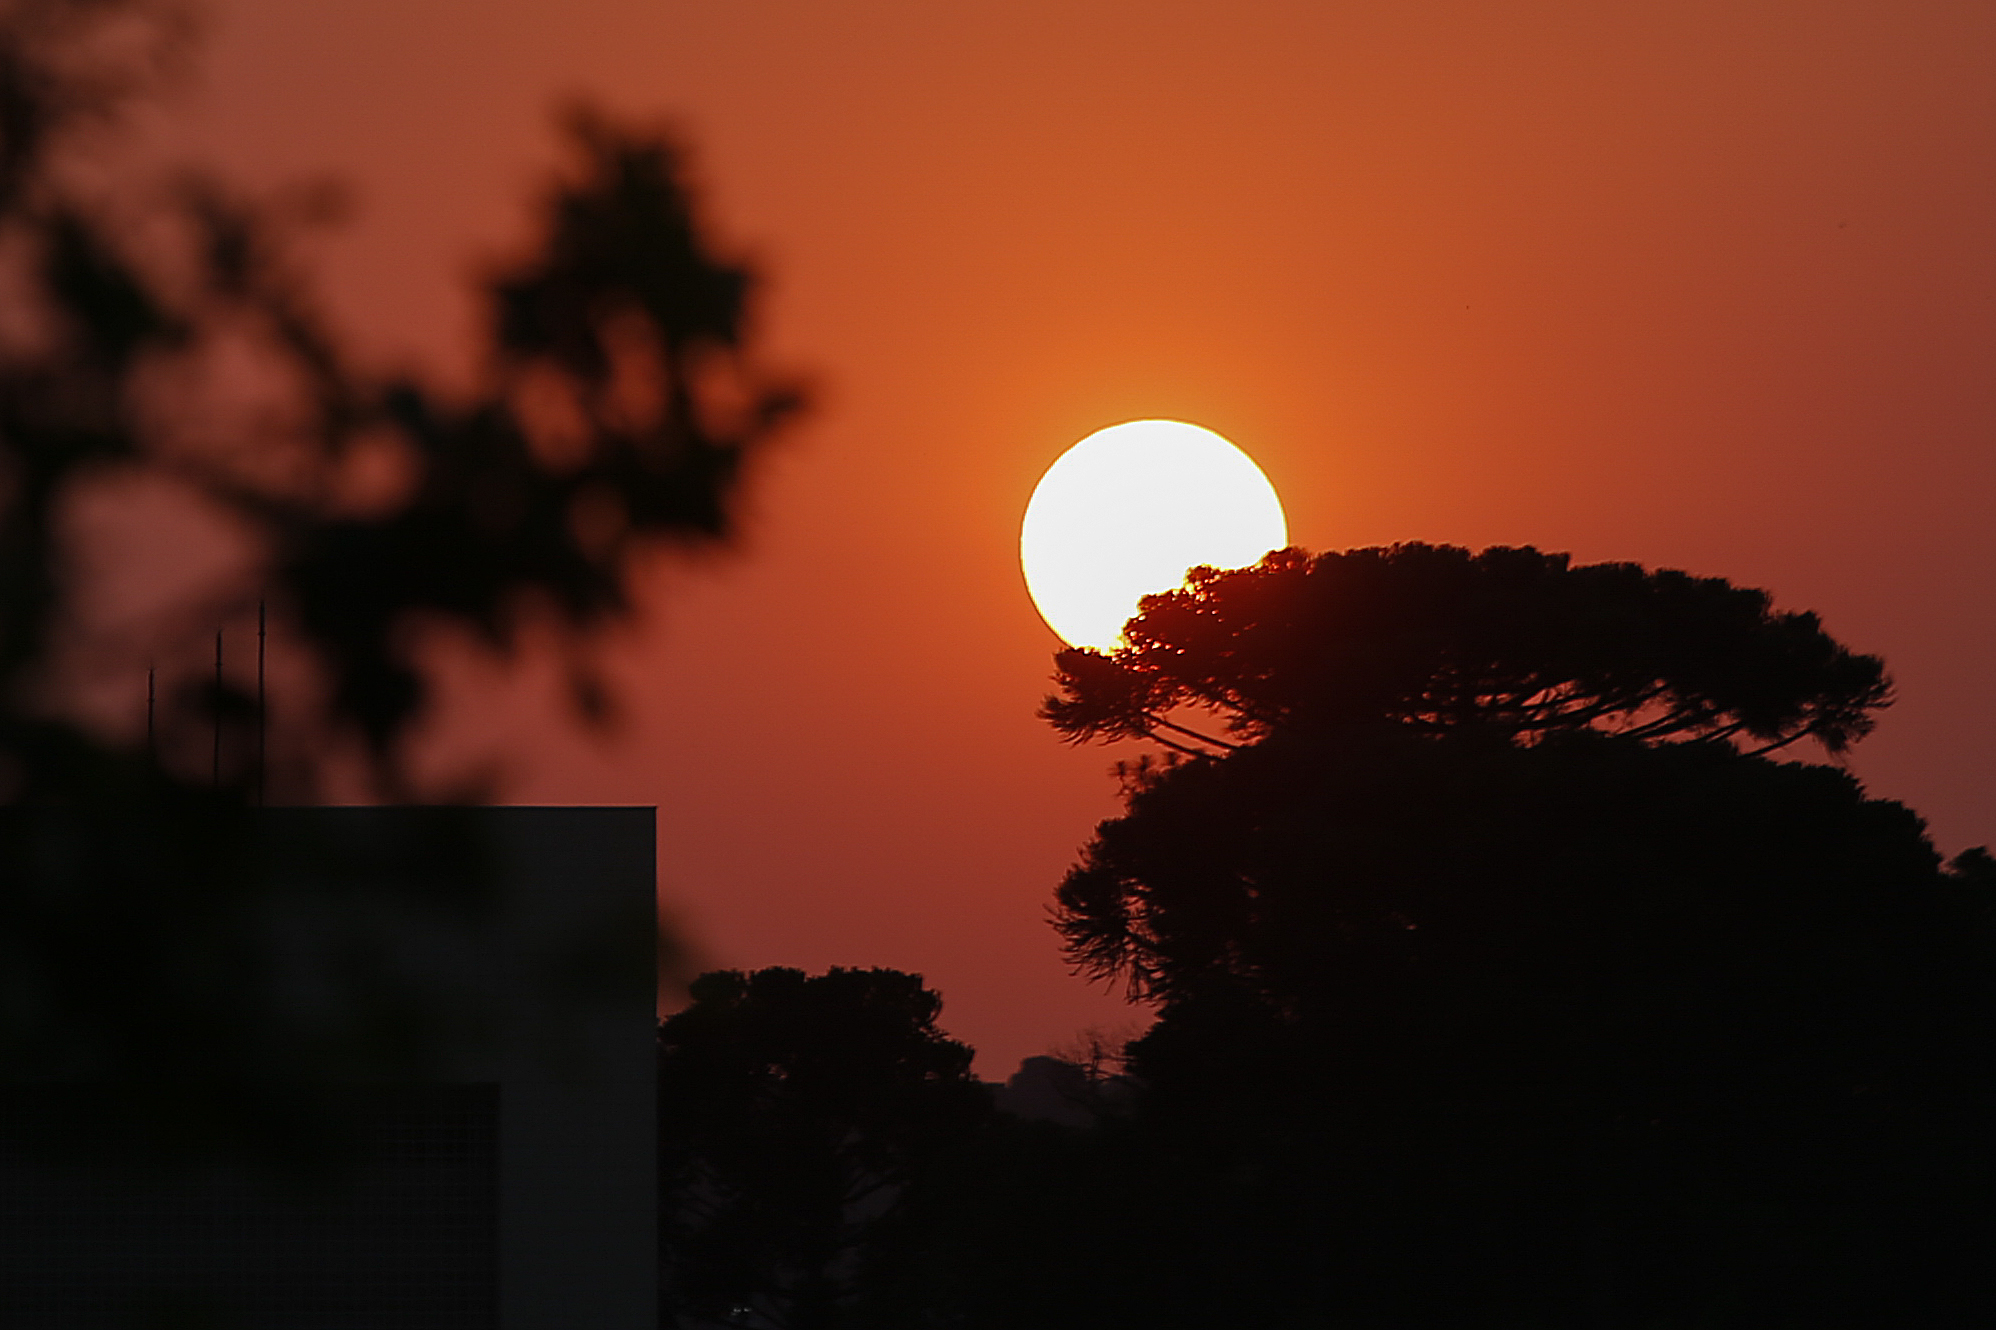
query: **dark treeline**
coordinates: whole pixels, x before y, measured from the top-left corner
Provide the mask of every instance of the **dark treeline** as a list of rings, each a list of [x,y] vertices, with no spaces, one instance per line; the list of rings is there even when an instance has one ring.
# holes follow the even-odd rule
[[[1808,615],[1773,613],[1764,593],[1629,565],[1576,566],[1533,550],[1407,546],[1311,557],[1292,551],[1148,601],[1116,653],[1064,652],[1046,718],[1066,736],[1156,738],[1168,759],[1124,765],[1125,812],[1102,825],[1057,893],[1055,926],[1081,972],[1124,985],[1157,1016],[1111,1077],[1069,1068],[1078,1115],[1018,1117],[969,1078],[969,1051],[937,1031],[938,999],[911,976],[880,970],[709,976],[660,1034],[666,1182],[663,1269],[668,1325],[911,1326],[1983,1326],[1996,1308],[1996,1151],[1988,1128],[1996,1101],[1996,862],[1979,850],[1944,865],[1911,810],[1867,796],[1840,765],[1788,759],[1803,740],[1835,756],[1865,733],[1891,694],[1881,661],[1843,649]]]

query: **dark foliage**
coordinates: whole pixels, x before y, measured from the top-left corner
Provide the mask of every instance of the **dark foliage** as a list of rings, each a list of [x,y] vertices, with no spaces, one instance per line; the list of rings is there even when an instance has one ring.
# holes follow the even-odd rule
[[[1824,634],[1813,614],[1773,613],[1766,593],[1669,570],[1649,572],[1634,564],[1572,565],[1567,557],[1526,548],[1484,550],[1411,544],[1319,555],[1279,550],[1254,568],[1235,571],[1195,570],[1186,589],[1148,598],[1128,629],[1128,646],[1109,654],[1070,649],[1057,657],[1059,696],[1047,700],[1044,717],[1071,739],[1146,737],[1187,752],[1229,747],[1231,743],[1185,729],[1170,714],[1183,706],[1216,712],[1235,742],[1289,730],[1320,735],[1387,726],[1432,736],[1467,729],[1518,742],[1587,727],[1652,741],[1746,737],[1768,749],[1813,737],[1835,752],[1865,734],[1890,692],[1881,660],[1851,653]]]
[[[941,1000],[915,975],[889,970],[834,969],[820,976],[778,968],[704,974],[693,984],[691,1005],[662,1024],[660,1035],[662,1278],[666,1315],[688,1325],[728,1323],[738,1307],[756,1320],[800,1329],[854,1323],[849,1319],[876,1230],[898,1198],[989,1113],[988,1093],[970,1077],[971,1050],[936,1029]]]
[[[800,402],[795,388],[760,377],[743,360],[741,344],[749,279],[745,270],[716,258],[696,228],[674,150],[661,140],[629,137],[586,114],[571,123],[582,171],[544,203],[546,233],[539,252],[491,282],[495,382],[477,401],[452,405],[408,380],[373,386],[328,383],[328,398],[351,401],[352,421],[327,422],[336,436],[383,426],[419,463],[408,498],[390,513],[359,519],[289,511],[277,541],[302,630],[338,673],[337,705],[360,725],[377,752],[385,752],[422,702],[420,678],[402,630],[419,615],[459,621],[504,646],[522,594],[538,593],[577,631],[632,612],[628,586],[633,554],[651,540],[708,540],[728,533],[728,502],[747,454]],[[576,692],[586,711],[601,710],[600,688],[583,675]]]
[[[1810,616],[1773,614],[1763,593],[1620,565],[1581,569],[1532,551],[1407,547],[1313,558],[1289,551],[1248,572],[1199,574],[1191,591],[1148,600],[1118,652],[1064,652],[1053,723],[1072,738],[1149,736],[1177,753],[1124,767],[1125,813],[1103,825],[1059,890],[1055,920],[1079,969],[1124,983],[1158,1018],[1130,1047],[1118,1094],[1080,1122],[966,1116],[933,1131],[863,1226],[840,1203],[834,1142],[862,1139],[822,1094],[795,1110],[780,1068],[802,1051],[753,1031],[743,976],[710,990],[701,1133],[730,1143],[734,1184],[680,1163],[679,1314],[874,1326],[881,1330],[1211,1327],[1774,1327],[1981,1326],[1996,1306],[1988,1247],[1996,1237],[1996,861],[1975,850],[1944,866],[1910,810],[1870,798],[1842,767],[1772,760],[1768,751],[1806,737],[1840,751],[1888,699],[1881,663],[1837,645]],[[770,1294],[785,1281],[825,1293],[811,1317]],[[901,1074],[878,1059],[840,1065],[885,1092]],[[1184,719],[1197,706],[1219,714],[1224,732],[1205,736]],[[840,1034],[817,1032],[819,1057],[846,1046]]]
[[[710,541],[727,534],[729,505],[745,459],[800,402],[795,388],[757,369],[743,349],[749,274],[717,254],[698,226],[673,145],[578,113],[570,121],[576,166],[545,198],[538,247],[491,277],[488,374],[469,397],[370,370],[329,331],[286,249],[298,200],[247,201],[202,176],[110,204],[72,182],[83,126],[103,127],[147,81],[127,52],[174,50],[181,30],[140,3],[23,0],[0,14],[1,229],[12,308],[0,341],[0,440],[8,483],[0,545],[0,662],[10,719],[62,702],[35,673],[73,609],[79,553],[60,539],[61,507],[79,487],[121,470],[179,484],[257,549],[253,585],[217,588],[205,612],[268,599],[282,631],[331,675],[319,741],[363,737],[388,788],[401,788],[395,745],[423,703],[413,628],[454,622],[499,647],[509,646],[524,601],[553,608],[576,636],[629,612],[634,558],[654,544]],[[394,493],[357,509],[345,481],[363,451],[404,477]],[[259,393],[258,410],[229,410],[228,393]],[[181,418],[223,423],[192,433]],[[234,378],[211,373],[230,356]]]
[[[1190,590],[1148,600],[1116,653],[1065,653],[1049,719],[1071,738],[1150,736],[1184,752],[1128,773],[1126,813],[1103,825],[1059,890],[1056,923],[1076,964],[1158,1006],[1159,1020],[1129,1051],[1146,1093],[1141,1124],[1197,1205],[1165,1225],[1159,1247],[1207,1264],[1205,1316],[1232,1300],[1268,1324],[1445,1325],[1970,1325],[1996,1304],[1979,1246],[1996,1236],[1996,1158],[1985,1127],[1996,1100],[1996,882],[1975,851],[1945,869],[1911,811],[1872,799],[1840,768],[1771,761],[1766,750],[1812,736],[1834,751],[1863,734],[1888,694],[1881,666],[1824,636],[1813,616],[1771,614],[1765,594],[1620,564],[1580,568],[1534,551],[1399,547],[1314,557],[1285,551],[1252,571],[1198,574]],[[1172,713],[1190,705],[1220,713],[1228,737],[1202,739]],[[1203,1324],[1166,1313],[1134,1324]]]

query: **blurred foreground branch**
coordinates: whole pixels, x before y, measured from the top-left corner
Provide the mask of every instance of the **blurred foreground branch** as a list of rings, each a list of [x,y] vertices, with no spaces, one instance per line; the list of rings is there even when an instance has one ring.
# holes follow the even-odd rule
[[[349,754],[386,798],[410,798],[407,739],[431,699],[421,656],[427,632],[454,626],[503,655],[515,649],[525,613],[554,616],[582,715],[601,722],[610,711],[589,650],[599,630],[639,614],[632,578],[647,549],[723,541],[744,466],[801,402],[797,387],[759,367],[745,340],[750,274],[717,253],[697,222],[674,145],[579,112],[569,119],[570,170],[542,196],[539,245],[488,281],[485,368],[469,394],[369,369],[323,318],[286,240],[328,207],[324,191],[258,202],[203,174],[141,186],[111,152],[121,114],[183,60],[192,31],[178,7],[135,0],[21,0],[0,9],[0,798],[12,806],[0,823],[0,1064],[11,1076],[180,1079],[220,1102],[231,1082],[300,1070],[297,1034],[264,1020],[273,967],[252,923],[262,887],[246,854],[249,805],[261,797],[261,699],[198,654],[167,652],[144,737],[90,713],[77,646],[89,598],[161,575],[157,551],[134,567],[79,537],[79,511],[103,494],[168,493],[237,554],[183,600],[167,638],[204,642],[217,623],[268,602],[273,636],[305,679],[283,716],[304,791],[329,759]],[[338,1063],[346,1073],[392,1072],[402,1055],[364,1031],[389,1028],[358,995]],[[144,696],[146,654],[94,640],[90,667]]]

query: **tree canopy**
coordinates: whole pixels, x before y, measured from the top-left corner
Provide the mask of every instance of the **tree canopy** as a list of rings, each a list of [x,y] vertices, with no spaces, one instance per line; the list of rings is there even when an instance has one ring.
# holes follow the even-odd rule
[[[870,1229],[933,1156],[989,1111],[989,1097],[970,1075],[972,1050],[937,1029],[941,1000],[917,975],[886,969],[832,969],[821,976],[782,968],[705,973],[692,984],[690,1005],[661,1024],[659,1039],[664,1278],[668,1312],[725,1321],[738,1305],[789,1327],[827,1326],[852,1291]]]
[[[1239,1290],[1314,1289],[1281,1305],[1330,1302],[1359,1323],[1588,1325],[1647,1322],[1881,1324],[1915,1304],[1944,1323],[1991,1296],[1969,1245],[1935,1234],[1992,1232],[1986,1187],[1996,1168],[1981,1119],[1996,1084],[1996,902],[1986,856],[1971,852],[1946,868],[1911,810],[1871,796],[1840,763],[1794,761],[1779,751],[1808,738],[1840,756],[1891,698],[1882,662],[1835,642],[1811,614],[1775,612],[1765,592],[1628,564],[1581,565],[1534,550],[1400,546],[1318,555],[1283,550],[1251,570],[1195,572],[1187,589],[1146,599],[1116,651],[1062,653],[1045,717],[1070,740],[1153,739],[1166,760],[1124,766],[1125,809],[1101,825],[1057,890],[1053,921],[1075,966],[1156,1007],[1157,1023],[1129,1051],[1156,1143],[1241,1221],[1241,1238],[1178,1224],[1196,1251],[1225,1245]]]
[[[1890,685],[1879,658],[1851,652],[1824,633],[1813,613],[1775,613],[1766,592],[1628,563],[1574,565],[1568,556],[1524,548],[1467,549],[1414,543],[1315,555],[1290,548],[1243,570],[1195,569],[1184,589],[1146,598],[1126,629],[1127,645],[1108,653],[1072,649],[1057,656],[1058,695],[1048,699],[1042,715],[1071,740],[1145,738],[1185,753],[1216,751],[1282,731],[1348,730],[1383,724],[1433,736],[1472,731],[1529,744],[1555,733],[1590,728],[1652,742],[1741,738],[1767,750],[1812,737],[1836,753],[1869,731],[1875,711],[1890,702]],[[1217,714],[1225,737],[1191,729],[1176,714],[1188,708]]]
[[[1151,738],[1177,751],[1130,782],[1127,815],[1104,824],[1058,892],[1056,924],[1082,968],[1169,1003],[1225,979],[1285,1007],[1334,990],[1370,1010],[1387,988],[1419,982],[1434,993],[1467,980],[1465,944],[1516,958],[1525,942],[1659,926],[1662,914],[1637,923],[1634,900],[1688,913],[1680,942],[1692,945],[1720,880],[1742,909],[1768,906],[1767,927],[1821,916],[1858,863],[1882,885],[1930,877],[1937,862],[1917,820],[1895,805],[1868,803],[1850,777],[1832,768],[1781,766],[1764,755],[1807,737],[1838,753],[1867,731],[1891,692],[1881,661],[1836,643],[1810,614],[1773,612],[1766,592],[1629,564],[1582,565],[1528,548],[1465,549],[1414,544],[1317,555],[1282,550],[1250,570],[1196,570],[1186,589],[1146,599],[1115,652],[1063,651],[1046,718],[1070,739]],[[1201,709],[1219,717],[1221,734],[1204,734],[1179,718]],[[1377,968],[1389,953],[1418,968],[1391,983]]]

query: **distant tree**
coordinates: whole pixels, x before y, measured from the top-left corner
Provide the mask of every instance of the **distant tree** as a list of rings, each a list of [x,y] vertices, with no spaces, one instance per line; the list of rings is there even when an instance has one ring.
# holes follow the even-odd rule
[[[142,183],[116,166],[120,118],[183,58],[190,28],[172,0],[14,0],[0,7],[0,791],[0,1070],[11,1076],[133,1078],[180,1097],[188,1124],[256,1117],[244,1080],[276,1076],[308,1041],[265,1020],[272,977],[247,811],[261,793],[256,700],[241,684],[196,670],[162,670],[157,745],[82,706],[78,677],[110,675],[139,704],[148,687],[144,647],[79,641],[82,605],[98,590],[144,570],[106,564],[73,519],[86,498],[113,492],[171,493],[245,550],[239,565],[181,606],[176,641],[203,643],[225,617],[269,603],[273,633],[314,682],[289,699],[276,740],[293,757],[290,796],[310,795],[316,771],[339,753],[357,753],[384,796],[415,796],[403,742],[425,711],[424,634],[446,625],[507,653],[528,612],[552,613],[583,715],[604,720],[609,701],[590,664],[597,630],[639,613],[632,580],[646,550],[724,538],[741,469],[800,400],[794,388],[758,366],[744,338],[750,275],[717,252],[696,218],[674,146],[582,114],[571,118],[572,169],[545,193],[539,244],[491,277],[482,376],[465,392],[373,370],[322,318],[290,249],[296,227],[325,211],[322,189],[250,200],[202,174]],[[407,1070],[369,1030],[371,994],[358,999],[340,1067]],[[172,741],[191,727],[203,736],[198,754]]]
[[[1233,1269],[1257,1287],[1313,1288],[1364,1324],[1468,1324],[1517,1315],[1547,1326],[1673,1315],[1763,1325],[1776,1306],[1844,1325],[1897,1305],[1956,1316],[1992,1291],[1960,1246],[1906,1216],[1947,1214],[1955,1232],[1996,1235],[1985,1193],[1996,1168],[1981,1122],[1996,1086],[1996,949],[1988,874],[1974,855],[1946,871],[1910,810],[1867,797],[1846,771],[1767,756],[1805,738],[1841,753],[1890,697],[1881,662],[1837,645],[1810,615],[1773,613],[1765,593],[1630,565],[1579,566],[1533,550],[1405,546],[1314,556],[1286,550],[1251,570],[1196,573],[1189,589],[1146,600],[1116,652],[1063,652],[1047,718],[1070,738],[1155,738],[1168,759],[1126,767],[1125,814],[1102,825],[1058,891],[1055,922],[1076,965],[1157,1006],[1159,1021],[1131,1050],[1154,1119],[1207,1180],[1235,1179],[1254,1237]]]
[[[663,1022],[660,1031],[662,1278],[667,1315],[682,1324],[771,1324],[802,1330],[843,1323],[865,1267],[868,1242],[902,1193],[989,1112],[989,1093],[970,1076],[972,1049],[941,1034],[936,1024],[942,1001],[914,975],[892,970],[833,969],[820,976],[775,967],[751,973],[727,971],[704,974],[692,984],[690,1006]]]

